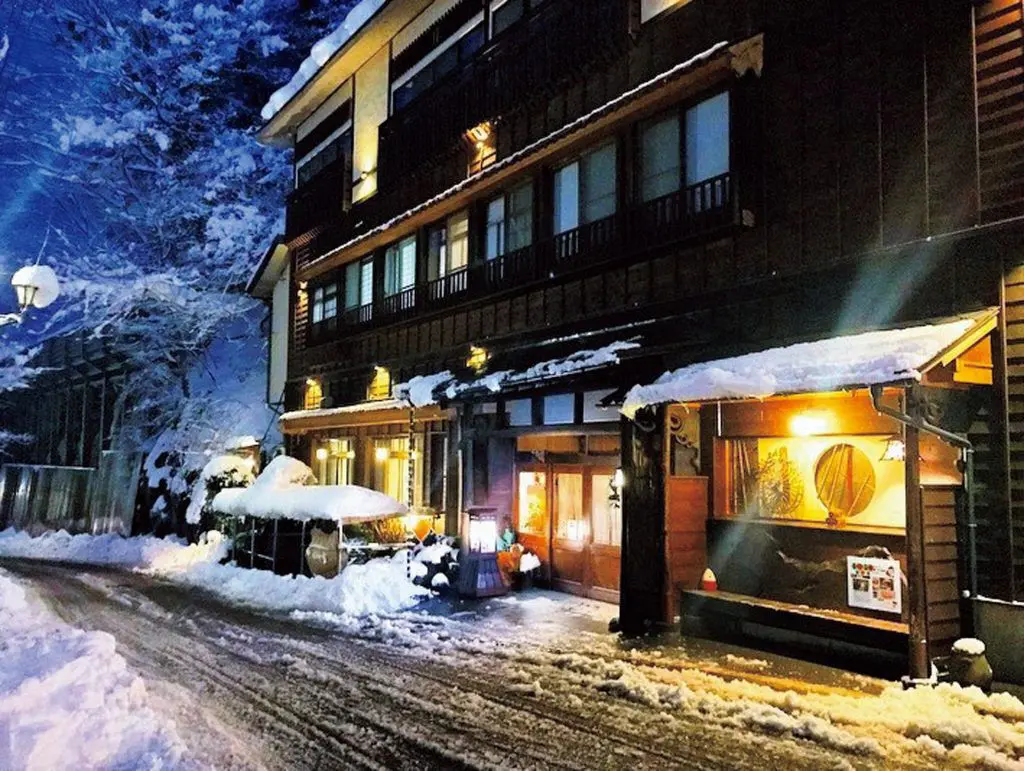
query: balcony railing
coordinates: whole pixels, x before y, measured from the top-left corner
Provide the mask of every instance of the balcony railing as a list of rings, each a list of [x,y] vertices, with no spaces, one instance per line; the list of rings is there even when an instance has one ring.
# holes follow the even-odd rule
[[[341,327],[390,322],[401,316],[437,308],[472,297],[480,297],[566,274],[602,263],[616,261],[728,227],[737,221],[735,194],[731,175],[725,174],[675,192],[487,261],[478,263],[381,299],[377,303],[342,313]],[[324,339],[319,332],[310,339],[314,343]]]

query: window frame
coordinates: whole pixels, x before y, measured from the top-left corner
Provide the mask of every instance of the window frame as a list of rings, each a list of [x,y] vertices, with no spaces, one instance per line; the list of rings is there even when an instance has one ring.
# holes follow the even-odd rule
[[[309,319],[314,338],[320,337],[326,332],[336,330],[341,309],[339,302],[341,295],[341,283],[336,275],[332,275],[331,277],[309,288]],[[334,309],[328,314],[329,306]]]
[[[385,249],[384,259],[383,296],[389,298],[399,296],[416,287],[418,259],[417,237],[414,233],[389,244]],[[411,279],[407,284],[405,272],[407,255],[405,251],[408,246],[411,246],[412,253],[411,266]],[[397,283],[392,287],[390,279],[394,276]]]
[[[711,92],[704,92],[696,98],[690,99],[668,110],[663,111],[637,124],[634,138],[636,149],[634,167],[634,199],[641,206],[675,194],[682,194],[689,189],[697,187],[721,176],[734,174],[734,163],[733,96],[730,88],[722,88]],[[687,151],[689,116],[692,110],[725,94],[727,101],[727,135],[725,139],[727,154],[727,168],[724,172],[689,183],[688,177],[688,167],[689,155]],[[644,198],[643,137],[646,130],[670,118],[675,118],[678,126],[678,186],[675,190],[662,196],[649,199]]]
[[[619,162],[621,157],[618,136],[611,136],[552,168],[552,208],[551,217],[552,231],[556,237],[620,214],[620,175]],[[613,211],[605,216],[587,220],[584,215],[587,200],[585,180],[586,176],[585,163],[610,147],[613,152],[613,164],[615,171],[613,175],[613,188],[611,195],[614,205]],[[559,199],[557,187],[558,174],[576,165],[576,175],[575,199],[576,209],[574,226],[559,230],[557,224],[559,217]]]

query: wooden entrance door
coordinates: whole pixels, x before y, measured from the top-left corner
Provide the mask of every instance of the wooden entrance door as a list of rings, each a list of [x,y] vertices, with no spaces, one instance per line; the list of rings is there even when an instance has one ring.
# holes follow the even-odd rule
[[[617,603],[619,586],[621,518],[612,495],[611,485],[615,469],[599,467],[554,465],[551,471],[552,486],[551,495],[551,575],[554,588]]]

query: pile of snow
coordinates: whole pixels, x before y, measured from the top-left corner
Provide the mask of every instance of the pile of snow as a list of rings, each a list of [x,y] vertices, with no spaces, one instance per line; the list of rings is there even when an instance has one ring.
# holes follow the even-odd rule
[[[952,653],[968,656],[980,656],[985,654],[986,647],[983,641],[975,638],[960,638],[952,645]]]
[[[919,368],[955,342],[974,326],[974,320],[966,319],[948,323],[866,333],[797,344],[709,362],[694,364],[664,374],[650,386],[635,385],[627,394],[621,410],[630,419],[643,407],[667,403],[681,403],[736,398],[765,398],[773,395],[820,392],[920,379]]]
[[[0,648],[4,657],[0,673],[0,769],[75,769],[128,768],[172,769],[184,766],[186,748],[173,723],[159,717],[149,706],[145,683],[129,672],[125,661],[116,651],[114,637],[104,632],[87,632],[62,624],[28,602],[24,590],[0,571]]]
[[[248,516],[264,519],[288,519],[298,521],[308,521],[318,519],[349,523],[364,522],[408,514],[406,505],[385,494],[355,485],[335,485],[333,486],[299,487],[265,490],[254,486],[243,490],[231,489],[221,491],[213,500],[212,507],[216,512],[240,518]]]
[[[262,108],[261,117],[266,121],[271,120],[316,74],[355,34],[376,12],[387,0],[361,0],[350,10],[342,24],[326,37],[313,46],[310,56],[305,60],[290,81],[284,87],[273,93],[266,105]]]
[[[254,460],[233,455],[220,455],[213,458],[205,465],[192,489],[189,505],[186,512],[186,522],[190,524],[200,524],[203,510],[209,499],[211,482],[219,489],[228,488],[241,488],[251,485],[254,481]]]
[[[411,379],[407,382],[396,385],[394,391],[396,397],[406,401],[414,407],[424,407],[434,405],[437,401],[434,395],[437,390],[454,380],[453,373],[446,371],[426,376],[418,376]]]
[[[279,576],[268,571],[241,568],[231,564],[219,564],[227,557],[228,543],[217,531],[204,534],[197,544],[187,545],[173,538],[70,535],[63,531],[34,538],[10,529],[0,532],[0,556],[18,557],[131,568],[213,593],[228,601],[263,610],[283,612],[324,612],[343,616],[386,615],[408,609],[430,594],[429,589],[414,584],[411,579],[428,574],[427,564],[454,552],[450,544],[430,550],[422,549],[415,555],[409,550],[402,550],[393,557],[376,559],[364,564],[349,565],[336,578]]]
[[[226,489],[218,493],[211,506],[219,513],[237,517],[249,516],[264,519],[289,519],[299,521],[323,519],[339,522],[360,522],[408,514],[408,508],[396,499],[376,491],[353,485],[315,486],[316,479],[311,469],[299,460],[285,456],[278,456],[268,465],[251,486],[245,489]]]
[[[225,450],[228,451],[247,449],[260,446],[260,441],[255,436],[249,435],[233,436],[225,445]]]

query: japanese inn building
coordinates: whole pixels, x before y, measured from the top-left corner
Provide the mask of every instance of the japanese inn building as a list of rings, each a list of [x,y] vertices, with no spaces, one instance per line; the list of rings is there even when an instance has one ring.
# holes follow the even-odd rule
[[[470,507],[489,507],[542,562],[542,578],[555,588],[618,603],[625,631],[677,621],[714,633],[823,638],[892,656],[918,675],[961,634],[1000,628],[1024,590],[1024,28],[1020,2],[948,0],[392,0],[364,6],[366,20],[307,81],[267,106],[261,141],[293,151],[296,184],[287,201],[286,231],[267,253],[249,288],[271,304],[269,401],[280,404],[289,453],[310,463],[324,484],[360,483],[390,493],[460,534]],[[714,592],[700,580],[709,566],[718,581]]]

